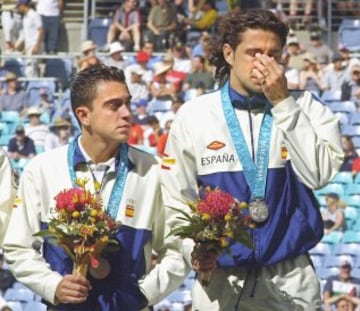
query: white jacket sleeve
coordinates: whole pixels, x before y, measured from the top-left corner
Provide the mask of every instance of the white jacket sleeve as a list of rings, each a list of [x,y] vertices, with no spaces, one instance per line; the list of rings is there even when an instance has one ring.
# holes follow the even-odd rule
[[[343,153],[341,145],[339,125],[338,118],[331,112],[329,108],[314,99],[310,92],[305,92],[303,96],[296,101],[292,96],[273,107],[271,111],[274,119],[274,125],[278,127],[283,133],[285,138],[285,144],[288,150],[293,168],[300,179],[304,184],[313,189],[320,188],[326,184],[335,176],[343,161]]]
[[[158,262],[145,278],[139,282],[142,291],[148,299],[150,305],[156,304],[180,286],[190,271],[190,268],[187,264],[183,256],[181,249],[181,244],[177,243],[165,237],[170,231],[165,221],[165,214],[163,201],[160,189],[159,188],[157,203],[153,211],[153,226],[152,247],[158,255]]]
[[[15,186],[15,182],[10,162],[4,151],[0,148],[0,248],[2,248],[4,238],[7,228],[11,213],[16,191]]]
[[[40,181],[36,179],[30,170],[25,169],[22,175],[19,188],[17,195],[16,205],[13,210],[4,242],[5,257],[10,269],[18,281],[24,284],[48,301],[54,303],[56,287],[63,277],[59,274],[51,270],[40,252],[35,250],[32,246],[35,239],[32,235],[40,230],[41,214],[41,185]]]

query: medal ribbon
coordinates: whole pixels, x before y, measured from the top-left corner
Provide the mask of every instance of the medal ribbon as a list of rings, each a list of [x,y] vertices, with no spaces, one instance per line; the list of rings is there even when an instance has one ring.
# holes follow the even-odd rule
[[[111,192],[109,200],[108,205],[105,210],[115,221],[117,216],[127,177],[128,171],[128,146],[126,143],[122,143],[119,148],[120,156],[119,163],[116,174],[116,179]],[[77,186],[75,183],[76,178],[76,174],[74,168],[74,158],[77,139],[74,139],[69,145],[68,150],[67,161],[68,159],[69,172],[73,187]]]
[[[251,200],[260,199],[264,199],[265,193],[269,155],[272,124],[272,116],[270,112],[271,104],[267,103],[260,129],[256,159],[256,165],[252,159],[248,148],[240,125],[231,102],[229,94],[229,82],[228,80],[221,89],[221,98],[225,120],[227,125],[239,159],[242,165],[245,177],[252,194],[251,196]]]

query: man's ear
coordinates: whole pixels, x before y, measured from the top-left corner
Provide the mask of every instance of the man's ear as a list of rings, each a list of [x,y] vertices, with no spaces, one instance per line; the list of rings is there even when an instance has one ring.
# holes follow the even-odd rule
[[[80,106],[75,109],[75,113],[77,117],[81,124],[81,125],[88,126],[90,125],[90,121],[89,114],[90,112],[88,107],[84,106]]]
[[[234,60],[234,51],[229,44],[224,44],[223,49],[223,56],[226,62],[231,66],[233,66]]]

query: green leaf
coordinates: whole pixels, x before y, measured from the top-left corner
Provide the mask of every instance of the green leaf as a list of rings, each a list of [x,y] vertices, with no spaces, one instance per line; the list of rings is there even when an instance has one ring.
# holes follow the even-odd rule
[[[182,210],[177,208],[169,207],[172,209],[184,215],[187,220],[191,221],[192,218],[189,214]]]

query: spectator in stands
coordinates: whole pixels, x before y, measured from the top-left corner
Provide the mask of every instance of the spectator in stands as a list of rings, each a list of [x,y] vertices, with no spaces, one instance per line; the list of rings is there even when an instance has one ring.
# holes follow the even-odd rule
[[[11,288],[16,280],[15,279],[12,273],[8,269],[4,269],[3,264],[4,257],[2,251],[0,254],[0,296],[2,296],[5,292],[7,289]]]
[[[204,56],[205,56],[205,51],[208,47],[210,40],[211,36],[208,31],[203,31],[205,32],[202,32],[199,38],[194,43],[190,42],[186,42],[192,47],[191,52],[191,58],[192,58],[197,55]]]
[[[3,33],[3,38],[5,43],[4,50],[5,53],[14,52],[16,43],[19,38],[22,26],[21,16],[17,13],[16,8],[15,0],[2,0],[2,5],[1,22]]]
[[[47,88],[43,87],[42,87],[40,88],[39,89],[40,101],[38,104],[38,105],[42,114],[46,114],[49,116],[49,120],[55,112],[54,110],[55,110],[53,99],[54,98],[50,98],[49,92]],[[34,103],[33,103],[31,104],[36,104]]]
[[[135,64],[137,64],[145,71],[142,75],[142,79],[146,84],[149,87],[150,84],[153,79],[153,70],[149,68],[150,54],[149,54],[143,50],[140,50],[140,51],[136,53],[135,60]],[[131,77],[131,75],[130,71],[132,67],[128,66],[125,70],[126,81],[130,81]]]
[[[128,142],[128,144],[133,145],[143,145],[144,141],[143,133],[144,131],[141,125],[133,121],[131,127]]]
[[[146,83],[142,78],[146,71],[138,64],[134,64],[127,67],[127,71],[128,71],[130,75],[130,79],[127,83],[129,90],[129,91],[132,96],[132,102],[136,102],[140,100],[147,100],[149,97],[149,90]]]
[[[204,85],[205,90],[212,90],[214,86],[215,80],[213,74],[207,70],[206,71],[205,64],[205,58],[199,55],[196,55],[192,60],[192,73],[188,74],[184,82],[183,89],[184,93],[185,92],[191,89],[195,89],[201,81]]]
[[[323,76],[322,71],[318,63],[313,55],[309,53],[305,53],[303,56],[303,64],[302,68],[299,73],[300,89],[309,91],[318,96],[320,96],[322,89],[323,82],[322,81]]]
[[[25,130],[23,126],[22,125],[18,125],[15,130],[15,137],[11,138],[8,144],[8,153],[11,160],[18,161],[22,159],[29,159],[33,158],[36,154],[36,151],[34,141],[29,137],[25,134]]]
[[[34,106],[35,107],[30,107],[27,111],[27,118],[28,116],[29,123],[25,128],[25,132],[27,136],[33,140],[36,146],[44,147],[45,138],[49,133],[49,127],[45,124],[42,123],[40,119],[41,113],[41,112],[39,108]]]
[[[28,106],[26,91],[20,90],[18,83],[16,74],[12,73],[13,72],[8,72],[5,77],[6,86],[6,90],[4,94],[0,96],[0,111],[16,111],[23,114]]]
[[[306,25],[308,25],[311,21],[310,19],[312,11],[313,1],[311,0],[307,0],[305,1],[305,5],[302,22]],[[298,17],[298,9],[299,1],[297,0],[290,0],[289,16],[290,20],[293,20]]]
[[[175,245],[168,249],[164,241],[164,232],[169,232],[165,225],[157,159],[153,156],[127,146],[131,120],[130,97],[123,72],[117,68],[104,66],[93,66],[79,72],[73,79],[71,86],[71,100],[73,111],[81,125],[81,136],[66,146],[45,152],[34,158],[23,174],[19,185],[17,206],[13,210],[4,243],[4,251],[10,268],[17,280],[39,294],[49,304],[49,309],[91,311],[148,310],[147,305],[153,305],[179,286],[189,271],[183,261],[182,254],[175,250]],[[92,185],[98,181],[102,186],[99,194],[104,200],[104,211],[109,201],[109,212],[111,217],[123,225],[114,238],[121,247],[103,255],[100,261],[100,269],[105,261],[111,266],[111,273],[101,279],[96,279],[90,266],[88,278],[71,274],[73,266],[72,260],[59,247],[52,244],[48,239],[40,240],[33,236],[42,226],[46,226],[48,219],[42,216],[50,216],[55,196],[61,191],[75,187],[74,181],[76,177],[90,180]],[[152,248],[158,253],[160,262],[150,271]],[[129,209],[129,200],[136,205],[134,217],[126,216],[125,211]],[[33,248],[34,241],[39,241],[42,252]]]
[[[176,30],[177,26],[177,20],[176,9],[174,5],[171,1],[167,0],[158,0],[158,4],[152,7],[148,17],[147,24],[147,30],[145,34],[145,40],[148,41],[154,42],[156,51],[162,51],[166,50],[169,46],[169,38],[170,34]]]
[[[332,66],[325,71],[323,79],[323,90],[329,91],[335,95],[336,93],[341,94],[341,89],[346,77],[346,71],[344,67],[343,66],[343,59],[340,53],[335,53],[332,58],[332,60],[333,66]]]
[[[200,10],[201,10],[199,18],[194,18],[180,17],[179,20],[182,23],[186,26],[190,27],[186,27],[187,31],[211,31],[211,28],[214,26],[218,16],[218,13],[216,9],[215,2],[214,0],[205,0],[202,5]]]
[[[140,50],[141,38],[141,13],[138,7],[137,8],[138,2],[137,0],[125,0],[121,6],[115,11],[115,13],[112,24],[110,25],[107,37],[107,42],[109,46],[113,41],[118,40],[126,47],[130,47],[133,46],[134,51]]]
[[[152,115],[147,118],[147,123],[149,126],[144,132],[144,143],[145,145],[150,147],[157,148],[157,146],[159,139],[163,132],[163,130],[160,126],[160,124],[158,118],[154,115]]]
[[[154,42],[150,41],[144,41],[144,42],[141,49],[135,56],[136,57],[129,57],[129,63],[133,64],[134,63],[139,63],[138,58],[140,55],[144,55],[145,52],[148,56],[147,57],[148,59],[146,63],[146,68],[152,70],[153,70],[154,64],[157,62],[161,61],[161,56],[159,55],[154,55],[154,46],[155,48]]]
[[[41,17],[38,12],[35,11],[31,5],[31,0],[17,0],[16,4],[19,12],[23,17],[22,22],[23,39],[25,52],[26,56],[30,56],[40,54],[42,53],[43,40],[44,34],[44,30],[42,22]],[[40,77],[39,63],[38,59],[27,58],[26,60],[25,75],[28,77]]]
[[[178,41],[177,41],[171,49],[171,52],[167,53],[173,56],[173,70],[187,74],[191,72],[191,61],[187,50],[185,46],[182,42]]]
[[[153,98],[159,100],[168,100],[176,96],[176,87],[174,83],[170,82],[169,83],[166,79],[167,72],[171,70],[171,65],[166,64],[163,62],[159,62],[155,64],[154,77],[153,81],[150,85],[150,93],[152,97]]]
[[[173,120],[181,107],[183,103],[182,97],[178,96],[174,98],[172,98],[172,100],[171,109],[163,114],[160,120],[160,125],[164,130],[167,121],[169,120]]]
[[[96,50],[97,46],[96,46],[95,42],[94,42],[90,40],[87,40],[82,43],[81,47],[82,57],[79,59],[78,64],[79,70],[82,70],[88,68],[89,66],[102,64],[102,62],[96,55]]]
[[[137,124],[144,125],[148,124],[148,120],[147,120],[149,116],[147,112],[147,110],[148,100],[144,99],[139,99],[141,100],[134,101],[131,103],[134,107],[135,105],[135,110],[133,118],[133,123]]]
[[[283,60],[282,60],[284,68],[285,74],[285,76],[287,80],[287,85],[289,90],[299,90],[300,88],[300,79],[299,70],[295,68],[292,68],[288,66],[288,63],[290,56],[289,54],[285,54],[284,56],[283,54]]]
[[[288,61],[288,68],[294,68],[300,71],[303,65],[303,60],[304,52],[300,45],[299,40],[295,37],[288,37],[287,42],[285,49],[286,49],[284,54],[283,57],[287,57]]]
[[[342,149],[344,153],[344,160],[342,165],[340,169],[340,171],[346,171],[351,172],[352,170],[353,163],[355,159],[359,158],[359,155],[358,155],[352,140],[352,136],[342,135],[341,139]]]
[[[163,130],[158,138],[157,145],[157,154],[160,156],[165,156],[165,154],[164,152],[170,129],[173,121],[174,120],[168,119],[165,124],[164,131]]]
[[[343,67],[346,68],[348,67],[351,59],[351,53],[349,49],[347,48],[345,44],[339,43],[337,48],[338,52],[342,57],[343,59]]]
[[[320,33],[316,32],[311,32],[310,35],[310,44],[307,48],[307,51],[314,56],[318,64],[322,65],[323,66],[327,64],[331,61],[333,53],[332,49],[329,47],[321,40]]]
[[[349,73],[350,77],[347,77],[346,81],[344,81],[341,87],[341,100],[346,101],[353,101],[356,105],[359,111],[360,107],[360,63],[354,62],[350,67]]]
[[[340,263],[339,270],[339,274],[335,276],[330,276],[326,281],[323,291],[323,300],[325,311],[330,311],[332,310],[331,306],[339,300],[343,298],[351,302],[351,297],[358,297],[360,288],[360,280],[351,276],[352,264],[349,260],[345,259]]]
[[[325,195],[325,199],[327,210],[322,213],[322,217],[324,225],[325,234],[329,234],[334,231],[343,231],[345,224],[344,213],[344,209],[343,202],[340,202],[339,194],[335,193],[329,193]]]
[[[181,92],[182,86],[187,74],[186,72],[174,68],[174,64],[176,59],[174,58],[173,53],[169,52],[165,54],[162,60],[165,65],[170,66],[170,69],[167,71],[166,76],[166,81],[174,85],[176,93],[177,93]],[[181,60],[178,59],[178,64],[181,70]]]
[[[60,147],[65,145],[68,144],[71,136],[71,125],[68,121],[63,118],[58,117],[54,120],[52,125],[49,126],[50,131],[45,138],[44,145],[44,151],[46,151]]]
[[[46,53],[53,54],[57,53],[59,44],[59,33],[60,27],[61,17],[64,7],[64,0],[36,0],[36,11],[40,14],[42,21],[44,32],[44,48]]]
[[[0,147],[0,201],[1,210],[0,217],[0,251],[2,251],[3,239],[5,235],[7,228],[8,223],[13,206],[13,202],[15,198],[15,196],[17,185],[17,177],[18,177],[12,169],[10,160],[7,154],[4,149]],[[0,269],[2,267],[0,264]],[[0,283],[1,286],[1,280]]]
[[[123,70],[128,66],[128,61],[123,57],[122,52],[125,50],[122,44],[118,41],[115,41],[110,44],[109,56],[104,60],[104,64],[108,66],[113,66]]]

